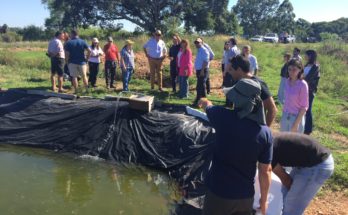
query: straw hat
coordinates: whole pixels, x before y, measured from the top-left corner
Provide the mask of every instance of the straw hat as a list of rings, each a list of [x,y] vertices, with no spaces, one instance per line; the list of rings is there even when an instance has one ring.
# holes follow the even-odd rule
[[[126,45],[131,45],[135,43],[133,41],[128,39],[128,40],[125,41]]]
[[[93,38],[92,41],[94,43],[99,43],[99,42],[98,38]]]

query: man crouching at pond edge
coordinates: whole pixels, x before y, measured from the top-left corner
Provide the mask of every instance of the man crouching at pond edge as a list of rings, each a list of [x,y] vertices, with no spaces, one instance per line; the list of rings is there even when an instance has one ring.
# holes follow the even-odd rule
[[[272,137],[271,130],[266,125],[264,111],[262,101],[260,97],[261,91],[261,87],[259,83],[250,79],[241,79],[231,88],[225,91],[227,97],[233,104],[234,108],[233,110],[218,106],[213,106],[209,100],[202,98],[199,102],[199,106],[205,109],[211,125],[216,131],[216,140],[212,165],[206,177],[205,182],[208,188],[205,198],[203,210],[203,215],[251,215],[253,210],[254,184],[254,179],[256,172],[256,165],[258,162],[259,178],[261,194],[260,204],[262,214],[265,215],[267,208],[267,197],[271,181],[272,141]]]

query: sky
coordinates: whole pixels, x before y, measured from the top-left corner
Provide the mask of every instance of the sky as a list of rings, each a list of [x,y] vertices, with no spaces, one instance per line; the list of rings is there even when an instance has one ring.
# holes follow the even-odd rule
[[[41,0],[0,0],[1,9],[0,18],[0,25],[6,24],[11,27],[22,27],[32,25],[40,26],[44,27],[44,23],[45,19],[49,17],[49,12],[45,6],[41,4]],[[347,9],[348,7],[348,1],[346,0],[290,0],[293,5],[296,18],[303,18],[309,22],[330,21],[335,20],[342,17],[348,17]],[[135,25],[127,21],[123,20],[124,25],[125,29],[131,31],[135,29]],[[229,4],[229,8],[236,4],[237,0],[230,0]]]

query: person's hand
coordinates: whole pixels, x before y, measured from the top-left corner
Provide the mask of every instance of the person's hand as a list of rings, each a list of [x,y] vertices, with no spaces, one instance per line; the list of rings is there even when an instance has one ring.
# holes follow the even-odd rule
[[[173,57],[169,57],[169,58],[172,62],[174,59]]]
[[[204,71],[203,68],[200,72],[200,77],[204,77]]]
[[[185,76],[189,75],[188,74],[188,69],[185,69],[184,72]]]
[[[205,111],[206,107],[213,105],[211,104],[213,103],[206,98],[201,98],[198,103],[198,107],[204,109]]]
[[[298,132],[298,125],[294,124],[291,129],[290,131],[292,132],[296,132],[294,133]]]
[[[268,203],[266,200],[263,204],[261,201],[261,198],[260,200],[260,207],[261,213],[262,215],[266,215],[266,214],[268,207]]]
[[[291,186],[293,182],[293,181],[290,175],[286,174],[286,176],[281,179],[281,181],[283,185],[284,186],[289,190],[290,190]]]

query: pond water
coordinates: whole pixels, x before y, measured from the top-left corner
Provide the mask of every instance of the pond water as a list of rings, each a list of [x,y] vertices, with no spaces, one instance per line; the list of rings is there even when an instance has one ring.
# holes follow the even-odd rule
[[[169,180],[164,174],[142,167],[117,165],[86,156],[78,157],[41,149],[13,146],[0,144],[0,215],[12,214],[19,215],[40,215],[44,214],[57,215],[73,214],[80,215],[117,215],[121,214],[130,215],[146,214],[153,215],[169,214],[173,207],[174,200],[178,198],[175,183]]]

